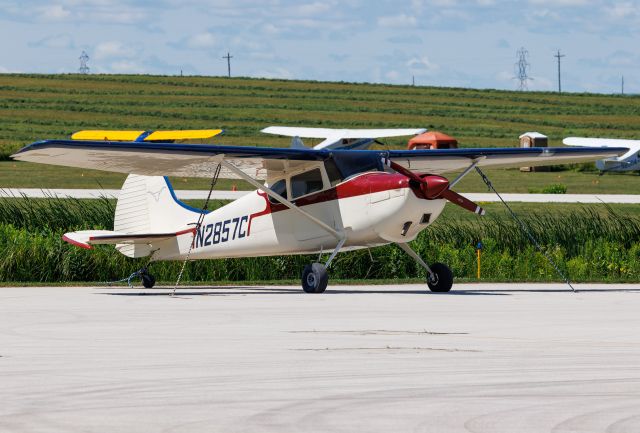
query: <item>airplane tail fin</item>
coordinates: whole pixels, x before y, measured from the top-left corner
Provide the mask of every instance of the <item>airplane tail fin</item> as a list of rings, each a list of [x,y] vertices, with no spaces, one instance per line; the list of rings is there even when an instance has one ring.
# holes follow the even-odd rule
[[[126,179],[121,190],[116,207],[114,221],[114,232],[135,235],[154,233],[178,232],[192,227],[189,223],[196,223],[200,214],[201,210],[188,206],[177,199],[168,178],[160,176],[146,176],[130,174]],[[151,254],[151,247],[144,243],[127,243],[125,244],[117,244],[116,248],[123,254],[129,257],[143,257]]]

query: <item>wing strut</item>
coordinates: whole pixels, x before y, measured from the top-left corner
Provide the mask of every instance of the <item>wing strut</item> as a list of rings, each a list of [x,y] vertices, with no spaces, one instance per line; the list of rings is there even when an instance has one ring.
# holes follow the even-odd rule
[[[336,239],[341,240],[345,238],[344,232],[339,232],[334,229],[319,219],[301,209],[296,205],[254,179],[224,159],[220,163],[225,167],[260,190],[264,192],[279,202],[313,222],[335,237]]]

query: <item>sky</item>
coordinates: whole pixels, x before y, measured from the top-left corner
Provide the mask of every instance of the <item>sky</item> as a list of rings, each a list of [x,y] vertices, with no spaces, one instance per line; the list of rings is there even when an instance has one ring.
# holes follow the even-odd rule
[[[0,73],[76,73],[80,65],[79,58],[83,50],[89,55],[90,73],[123,73],[177,75],[227,75],[225,54],[231,52],[231,72],[234,76],[400,84],[443,86],[482,88],[517,89],[519,82],[516,77],[517,52],[522,46],[528,51],[528,89],[533,90],[557,90],[557,49],[567,56],[562,58],[562,89],[573,92],[620,93],[622,76],[625,82],[625,93],[640,93],[640,0],[527,0],[519,1],[497,0],[264,0],[0,0]]]

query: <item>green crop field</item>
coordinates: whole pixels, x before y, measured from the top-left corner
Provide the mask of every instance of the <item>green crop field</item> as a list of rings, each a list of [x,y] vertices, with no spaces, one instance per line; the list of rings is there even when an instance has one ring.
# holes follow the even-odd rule
[[[270,125],[364,128],[424,127],[445,132],[457,138],[463,147],[517,146],[520,133],[533,130],[548,134],[551,145],[561,145],[561,138],[572,135],[640,138],[640,97],[485,90],[234,78],[119,75],[25,75],[0,74],[0,162],[0,187],[91,187],[119,187],[124,177],[119,175],[11,162],[8,156],[24,145],[45,138],[65,138],[77,130],[94,128],[115,129],[172,129],[223,128],[227,132],[215,142],[238,145],[287,146],[290,139],[261,134],[260,129]],[[568,173],[563,181],[554,173],[523,174],[514,169],[496,175],[504,179],[503,191],[527,192],[531,184],[535,189],[551,183],[567,183],[569,193],[590,192],[636,192],[637,174],[598,177],[596,173]],[[180,180],[177,188],[205,188],[207,180]],[[461,183],[460,191],[480,191],[484,187],[476,180]],[[386,140],[387,145],[394,148],[405,147],[406,137]],[[234,182],[222,182],[220,188],[230,188]]]

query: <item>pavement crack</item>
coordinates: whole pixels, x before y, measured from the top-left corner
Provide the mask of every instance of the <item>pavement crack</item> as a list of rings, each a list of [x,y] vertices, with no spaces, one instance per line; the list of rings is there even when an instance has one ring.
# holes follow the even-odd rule
[[[289,350],[298,351],[432,351],[455,352],[482,352],[479,350],[469,349],[447,348],[421,347],[410,347],[388,346],[383,347],[336,347],[314,348],[295,348]]]
[[[405,330],[325,330],[327,331],[319,330],[295,330],[286,332],[291,333],[306,333],[331,334],[376,335],[468,335],[468,332],[439,332],[424,330],[417,331]]]

